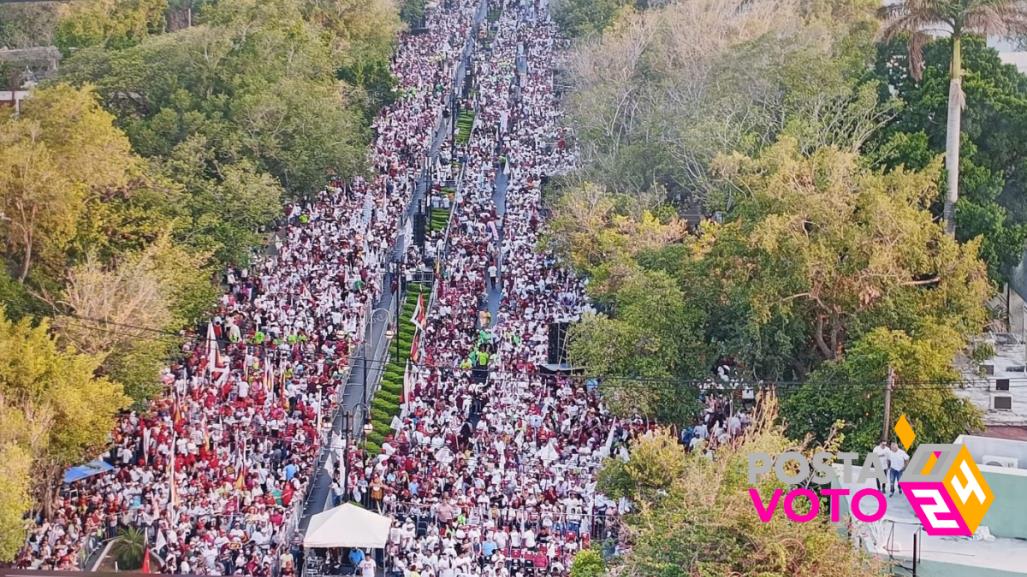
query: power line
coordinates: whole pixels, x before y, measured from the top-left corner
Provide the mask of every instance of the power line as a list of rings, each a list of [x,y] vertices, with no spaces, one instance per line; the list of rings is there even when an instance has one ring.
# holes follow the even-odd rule
[[[100,324],[105,326],[91,326],[78,323],[72,323],[85,328],[120,334],[126,336],[133,336],[138,338],[137,334],[124,331],[119,331],[113,327],[126,328],[168,336],[172,336],[180,339],[183,335],[169,330],[117,322],[113,321],[88,317],[69,312],[66,312],[61,315],[83,321],[86,321]]]
[[[862,388],[870,390],[884,389],[886,382],[883,378],[880,382],[846,381],[749,380],[736,380],[726,383],[719,383],[714,379],[683,379],[667,377],[649,377],[586,373],[579,375],[571,375],[571,379],[580,380],[595,379],[603,383],[618,383],[621,388],[655,388],[672,387],[677,389],[694,388],[709,391],[733,391],[743,388],[748,388],[788,390],[808,386]],[[184,337],[180,333],[127,323],[123,323],[66,313],[65,316],[80,320],[99,324],[104,326],[92,326],[81,323],[71,323],[83,328],[99,330],[139,339],[138,334],[117,329],[124,328],[178,338]],[[905,381],[898,384],[898,388],[915,388],[919,390],[972,390],[991,389],[984,381],[972,381],[962,379],[951,381]],[[492,373],[534,374],[543,378],[547,377],[531,371],[513,371],[506,369],[485,369],[456,367],[431,363],[408,363],[411,367],[434,369],[465,373],[486,370]],[[1027,374],[1023,377],[1007,377],[1010,388],[1027,388]],[[376,368],[393,364],[393,359],[367,359],[366,364]],[[244,343],[248,347],[257,347],[266,350],[268,346],[277,348],[279,344],[266,342],[262,343]],[[365,363],[362,355],[356,355],[349,360],[359,364]]]

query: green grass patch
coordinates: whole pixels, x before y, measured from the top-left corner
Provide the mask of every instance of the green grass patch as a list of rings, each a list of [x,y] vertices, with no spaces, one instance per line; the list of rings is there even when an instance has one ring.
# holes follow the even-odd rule
[[[447,209],[436,208],[432,210],[432,215],[429,221],[429,230],[435,232],[444,230],[448,224],[450,213]]]
[[[392,419],[399,414],[403,391],[405,370],[416,329],[410,319],[416,307],[419,295],[423,293],[427,299],[430,295],[430,291],[411,287],[405,296],[397,337],[398,341],[390,344],[390,352],[394,351],[398,343],[399,354],[394,356],[384,368],[379,390],[371,401],[371,421],[372,429],[365,440],[364,448],[371,455],[378,454],[386,436],[390,435]],[[448,217],[444,210],[438,212],[444,215]]]
[[[473,126],[475,115],[473,110],[464,110],[460,112],[457,121],[457,144],[466,144],[469,140]]]
[[[401,394],[396,393],[384,390],[380,390],[376,395],[376,399],[380,397],[383,401],[388,403],[394,406],[398,409],[401,403]]]

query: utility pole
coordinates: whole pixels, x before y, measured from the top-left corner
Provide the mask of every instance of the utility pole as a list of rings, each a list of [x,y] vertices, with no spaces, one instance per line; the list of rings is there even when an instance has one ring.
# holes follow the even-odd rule
[[[367,372],[368,370],[367,359],[366,340],[363,347],[362,364],[362,405],[367,405]]]
[[[891,416],[891,403],[892,393],[894,386],[894,369],[889,365],[887,376],[885,392],[884,419],[881,441],[887,442],[891,428],[890,424]]]
[[[395,332],[395,360],[400,358],[399,331],[399,325],[400,305],[399,300],[401,292],[403,280],[401,276],[401,261],[398,254],[393,262],[393,280],[395,289],[393,298],[395,307],[395,316],[394,320]]]

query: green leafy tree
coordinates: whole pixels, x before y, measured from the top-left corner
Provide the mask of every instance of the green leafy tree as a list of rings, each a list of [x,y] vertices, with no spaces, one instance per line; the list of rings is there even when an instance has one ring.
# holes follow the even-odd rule
[[[585,36],[602,33],[614,20],[619,11],[625,7],[635,5],[635,0],[558,0],[553,2],[552,11],[555,22],[566,32],[572,36]]]
[[[677,479],[684,475],[687,463],[681,446],[669,431],[662,430],[655,434],[644,436],[632,446],[631,457],[625,462],[615,458],[609,459],[604,465],[597,480],[599,489],[612,498],[617,499],[626,498],[638,503],[651,505],[663,500]]]
[[[160,32],[165,27],[165,13],[168,7],[168,0],[82,0],[71,5],[59,21],[55,35],[55,43],[66,56],[77,50],[93,46],[105,46],[115,48],[121,48],[137,44],[150,34]]]
[[[6,396],[0,394],[0,562],[11,562],[24,544],[27,532],[25,516],[30,508],[32,483],[31,485],[32,447],[50,424],[46,414],[37,414],[31,423],[25,417],[17,408],[10,405]]]
[[[805,366],[844,356],[846,342],[880,326],[910,330],[926,322],[948,324],[964,339],[978,333],[987,321],[983,304],[991,290],[975,241],[962,246],[942,233],[927,209],[936,192],[937,167],[918,173],[901,170],[883,173],[863,169],[855,155],[825,148],[808,157],[798,153],[795,143],[787,140],[772,147],[758,159],[723,158],[719,167],[729,186],[745,194],[722,226],[710,226],[701,239],[702,276],[712,279],[726,314],[710,316],[720,326],[730,328],[735,351],[766,375],[782,374],[784,363],[796,358],[798,343],[811,344],[813,357]],[[791,342],[787,356],[781,358],[771,349],[774,342]]]
[[[949,326],[924,326],[915,334],[881,328],[871,331],[853,345],[843,360],[826,363],[811,374],[806,384],[783,399],[782,413],[792,437],[801,438],[807,435],[822,441],[837,420],[843,420],[844,449],[867,453],[880,440],[884,429],[884,396],[889,367],[894,371],[895,385],[892,400],[892,422],[888,423],[889,435],[900,414],[905,414],[911,422],[920,443],[951,443],[958,435],[981,429],[983,425],[980,411],[967,400],[956,396],[953,385],[960,377],[952,362],[965,343]]]
[[[426,0],[403,0],[401,4],[399,15],[402,21],[410,28],[414,28],[423,24],[425,14]]]
[[[923,69],[923,45],[929,41],[929,31],[943,30],[948,33],[951,43],[945,148],[946,154],[947,187],[944,199],[943,217],[947,233],[954,235],[956,228],[955,210],[959,195],[959,185],[961,130],[961,115],[965,103],[962,85],[963,76],[962,51],[963,38],[970,35],[989,36],[1010,36],[1027,30],[1027,9],[1020,2],[1013,0],[903,0],[884,6],[881,10],[886,20],[882,32],[884,38],[893,38],[902,35],[909,37],[909,70],[913,79],[920,79]]]
[[[281,196],[306,197],[323,185],[328,174],[352,175],[362,170],[368,134],[363,106],[369,96],[336,80],[337,69],[360,50],[373,62],[387,61],[389,25],[384,20],[394,16],[381,2],[305,3],[295,0],[264,2],[231,0],[206,7],[196,26],[147,38],[132,47],[116,50],[96,47],[79,51],[65,63],[61,73],[75,83],[94,83],[105,104],[114,111],[136,150],[149,159],[160,177],[152,180],[151,187],[168,190],[172,199],[159,210],[174,224],[173,237],[199,250],[214,252],[218,262],[245,262],[252,247],[260,243],[260,231],[279,215]],[[332,30],[356,19],[359,25],[347,32],[345,48],[332,43]],[[361,21],[361,10],[372,11]]]
[[[637,378],[657,383],[705,378],[714,360],[722,355],[735,359],[739,376],[766,379],[803,379],[827,360],[844,360],[851,345],[878,328],[918,335],[934,326],[948,326],[964,344],[988,322],[984,303],[993,290],[979,256],[980,238],[962,244],[946,235],[928,210],[938,190],[939,168],[935,160],[919,173],[903,169],[881,171],[868,168],[856,154],[829,147],[805,154],[794,139],[784,139],[756,157],[723,156],[714,164],[722,188],[736,199],[719,223],[705,222],[689,236],[670,218],[664,222],[651,211],[639,210],[592,186],[570,191],[555,204],[549,246],[592,277],[588,288],[603,314],[588,316],[572,330],[569,352],[574,362],[606,377],[607,399],[667,422],[682,422],[696,396],[667,385],[635,386]]]
[[[101,370],[123,384],[129,396],[140,405],[160,391],[157,376],[177,340],[169,335],[196,322],[214,300],[216,293],[206,256],[194,254],[172,243],[166,234],[140,252],[123,254],[113,266],[106,266],[93,256],[71,269],[58,309],[64,312],[55,319],[54,326],[61,338],[83,352],[100,356],[103,360]]]
[[[98,357],[80,354],[71,349],[62,349],[50,333],[48,323],[44,321],[34,327],[26,318],[16,324],[4,318],[0,320],[0,394],[8,405],[14,407],[30,422],[38,415],[49,415],[50,423],[44,439],[34,445],[33,470],[34,493],[48,516],[63,472],[69,466],[92,459],[106,447],[117,413],[127,405],[129,400],[123,393],[121,385],[95,374],[100,362]]]
[[[29,3],[6,3],[0,4],[0,48],[4,47],[15,49],[51,45],[53,36],[58,20],[59,2],[31,2]]]
[[[792,3],[773,0],[699,0],[691,2],[672,2],[639,12],[628,11],[598,38],[577,44],[568,61],[568,116],[580,144],[584,177],[619,194],[645,194],[659,185],[674,204],[693,212],[700,206],[711,211],[730,208],[732,199],[713,190],[710,165],[719,153],[734,150],[753,156],[785,134],[798,139],[804,151],[832,145],[855,151],[893,111],[878,104],[873,87],[858,82],[873,58],[874,2],[867,0]],[[603,3],[583,2],[591,8]]]
[[[1025,243],[1026,205],[1023,201],[1027,178],[1023,170],[1027,149],[1018,135],[1027,128],[1027,78],[1013,67],[1002,63],[996,51],[986,46],[984,39],[969,37],[962,40],[963,90],[966,108],[961,117],[961,138],[958,200],[955,209],[956,238],[965,241],[981,236],[983,240],[981,251],[993,280],[1000,283],[1007,281],[1013,268],[1019,263]],[[900,40],[880,46],[876,75],[889,90],[881,98],[897,100],[903,104],[898,115],[868,148],[868,154],[884,166],[892,167],[900,165],[919,170],[945,150],[946,126],[936,120],[946,114],[951,52],[951,40],[935,40],[923,47],[924,67],[919,82],[910,75],[906,44]],[[932,205],[932,212],[942,217],[944,204],[940,201]]]
[[[606,566],[602,556],[598,551],[591,549],[586,549],[579,552],[575,555],[570,567],[570,577],[602,577],[606,570]]]
[[[668,422],[680,423],[688,421],[698,407],[686,401],[689,394],[666,382],[671,378],[687,378],[703,373],[707,362],[706,348],[701,341],[704,316],[701,310],[690,308],[683,292],[672,277],[661,271],[648,271],[636,268],[615,281],[618,287],[608,293],[609,314],[589,315],[571,329],[568,353],[573,365],[588,367],[590,373],[609,377],[604,383],[612,408],[624,414],[642,414]],[[643,379],[644,386],[636,386],[635,379]]]
[[[677,445],[673,436],[663,432],[643,437],[634,443],[628,464],[617,465],[615,460],[608,461],[606,467],[634,467],[673,475],[660,480],[659,491],[650,491],[651,478],[633,478],[624,485],[633,501],[634,511],[623,518],[631,545],[630,551],[620,560],[618,570],[624,575],[634,577],[691,577],[695,575],[736,575],[746,577],[789,576],[796,577],[864,577],[884,574],[880,565],[852,546],[823,515],[807,523],[795,524],[779,513],[768,523],[761,523],[749,497],[746,471],[749,454],[756,451],[778,454],[796,447],[773,425],[774,411],[769,411],[738,446],[722,446],[713,461],[700,454],[687,454]],[[763,496],[782,486],[766,476],[756,486]],[[673,447],[674,451],[652,450],[649,446]]]
[[[37,260],[42,263],[46,276],[55,277],[66,267],[65,252],[75,235],[80,220],[88,207],[106,195],[131,188],[139,163],[123,133],[114,126],[112,116],[101,108],[91,88],[76,89],[64,83],[35,91],[33,98],[25,103],[19,116],[0,117],[0,199],[3,217],[0,223],[8,263],[16,267],[18,281],[24,283]]]
[[[119,569],[129,571],[139,569],[142,564],[147,544],[147,539],[145,531],[141,529],[133,527],[128,527],[121,530],[118,535],[112,546],[111,551],[117,560]]]

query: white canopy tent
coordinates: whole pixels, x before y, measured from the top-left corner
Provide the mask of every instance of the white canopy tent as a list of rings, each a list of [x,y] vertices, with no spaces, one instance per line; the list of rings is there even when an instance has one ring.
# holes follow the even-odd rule
[[[304,548],[334,548],[338,547],[382,549],[386,546],[392,521],[390,518],[372,512],[350,503],[346,503],[340,506],[330,509],[312,517],[303,541]]]

